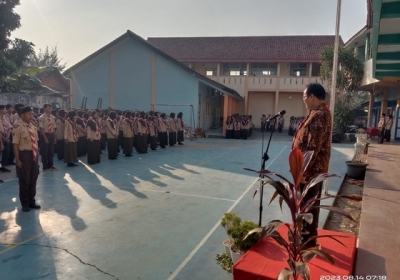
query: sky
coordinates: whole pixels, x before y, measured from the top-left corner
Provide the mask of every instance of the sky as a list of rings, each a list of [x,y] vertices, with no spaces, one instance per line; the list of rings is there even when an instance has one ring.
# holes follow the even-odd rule
[[[21,27],[12,33],[12,37],[23,39],[34,43],[36,50],[57,46],[59,55],[69,68],[123,34],[129,29],[143,38],[154,37],[194,37],[217,36],[257,36],[280,35],[335,35],[337,0],[20,0],[21,4],[15,10],[21,17]],[[345,42],[361,29],[366,23],[366,0],[342,0],[340,34]]]

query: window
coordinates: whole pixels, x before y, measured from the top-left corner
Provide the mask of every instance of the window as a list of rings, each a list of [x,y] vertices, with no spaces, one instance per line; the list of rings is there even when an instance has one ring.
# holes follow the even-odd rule
[[[251,75],[256,76],[261,76],[265,75],[270,76],[276,76],[277,74],[277,63],[251,63],[250,67],[250,71]]]
[[[320,70],[321,64],[319,63],[313,63],[312,66],[312,71],[311,76],[316,77],[318,77],[320,74]]]
[[[307,64],[305,63],[290,63],[290,75],[293,76],[307,76],[306,73]]]
[[[358,54],[357,58],[362,62],[365,62],[365,46],[358,47],[358,51],[357,49]]]
[[[245,63],[223,63],[223,75],[226,76],[242,76],[247,75],[247,64]]]
[[[205,72],[206,76],[217,76],[217,63],[206,63],[204,64]]]

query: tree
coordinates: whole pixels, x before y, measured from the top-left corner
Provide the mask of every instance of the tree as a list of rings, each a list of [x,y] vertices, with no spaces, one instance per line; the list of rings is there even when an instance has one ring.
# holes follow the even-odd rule
[[[354,110],[361,105],[361,103],[368,99],[368,95],[364,92],[355,91],[360,87],[364,72],[364,65],[355,55],[351,49],[347,49],[343,47],[339,47],[338,54],[338,63],[339,65],[337,75],[337,89],[340,93],[336,98],[333,123],[334,129],[340,132],[342,138],[350,125],[354,124],[355,117]],[[334,46],[326,46],[321,51],[320,56],[321,62],[320,75],[322,79],[331,83],[332,79]]]
[[[360,85],[363,77],[364,71],[364,66],[362,62],[356,57],[354,53],[351,49],[347,49],[343,47],[339,47],[338,58],[338,63],[339,65],[337,75],[337,89],[341,92],[354,92]],[[321,50],[320,57],[321,61],[320,76],[323,80],[327,81],[330,83],[332,79],[333,62],[334,48],[333,46],[326,46]]]
[[[58,51],[57,46],[53,47],[54,48],[49,49],[48,45],[44,51],[40,49],[38,54],[34,53],[31,54],[28,59],[24,64],[25,66],[30,67],[56,67],[61,72],[65,69],[66,65],[66,63],[62,63],[62,58],[58,58]]]
[[[0,28],[0,51],[3,51],[8,48],[8,46],[11,40],[10,39],[11,32],[19,28],[20,26],[20,16],[13,11],[15,7],[20,4],[20,0],[0,0],[0,23],[1,21]]]
[[[31,53],[33,53],[33,44],[21,39],[10,40],[11,32],[20,27],[20,16],[14,12],[15,7],[20,4],[20,0],[0,0],[0,89],[4,90],[7,76],[13,74],[21,67],[22,67],[24,62]]]

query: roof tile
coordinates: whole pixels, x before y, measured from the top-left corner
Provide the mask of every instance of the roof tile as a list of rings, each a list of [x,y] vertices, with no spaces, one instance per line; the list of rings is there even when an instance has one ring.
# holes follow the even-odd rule
[[[198,61],[207,62],[226,62],[230,61],[235,62],[253,62],[298,61],[310,61],[315,62],[319,61],[319,54],[322,47],[334,44],[335,36],[331,35],[325,36],[316,35],[314,36],[264,36],[242,37],[190,37],[148,38],[148,42],[178,60],[184,62],[194,62]]]

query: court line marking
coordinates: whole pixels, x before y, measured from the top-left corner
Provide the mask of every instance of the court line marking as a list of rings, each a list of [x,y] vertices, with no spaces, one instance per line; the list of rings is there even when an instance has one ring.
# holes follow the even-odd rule
[[[187,194],[183,193],[175,192],[168,192],[160,190],[147,189],[143,189],[142,191],[146,191],[157,192],[161,193],[172,194],[186,196],[201,198],[212,199],[217,200],[221,200],[226,201],[235,202],[235,200],[222,198],[206,196],[198,195]]]
[[[51,232],[53,232],[53,230],[49,230],[51,231],[40,233],[34,236],[22,241],[11,246],[1,251],[0,250],[0,255],[6,252],[25,244],[31,241],[39,238]],[[90,215],[96,212],[106,208],[110,205],[114,204],[121,201],[122,201],[132,197],[124,195],[121,199],[118,199],[106,205],[103,205],[99,207],[87,212],[72,220],[71,219],[71,223],[80,218],[82,218]],[[241,147],[231,148],[230,150],[225,152],[210,159],[208,159],[197,164],[197,165],[201,165],[210,161],[214,159],[222,156],[226,154],[239,148]],[[166,177],[168,177],[159,181],[160,182],[165,181],[170,179],[172,178],[167,175],[161,175]],[[47,178],[56,179],[58,178],[55,178],[43,176],[42,178]],[[80,185],[79,181],[73,181],[79,185]],[[186,170],[178,170],[178,172],[183,172]],[[150,182],[147,183],[150,184]],[[57,179],[60,180],[62,179]]]
[[[193,257],[197,252],[205,243],[214,232],[220,225],[221,219],[214,225],[214,226],[204,237],[198,244],[184,260],[167,279],[167,280],[171,280],[175,278],[186,265]],[[243,193],[235,202],[226,212],[231,212],[234,208],[253,186],[259,179],[260,178],[258,178],[253,181]],[[282,152],[286,149],[287,145],[284,146],[284,147],[272,161],[268,164],[267,168],[279,157]]]

